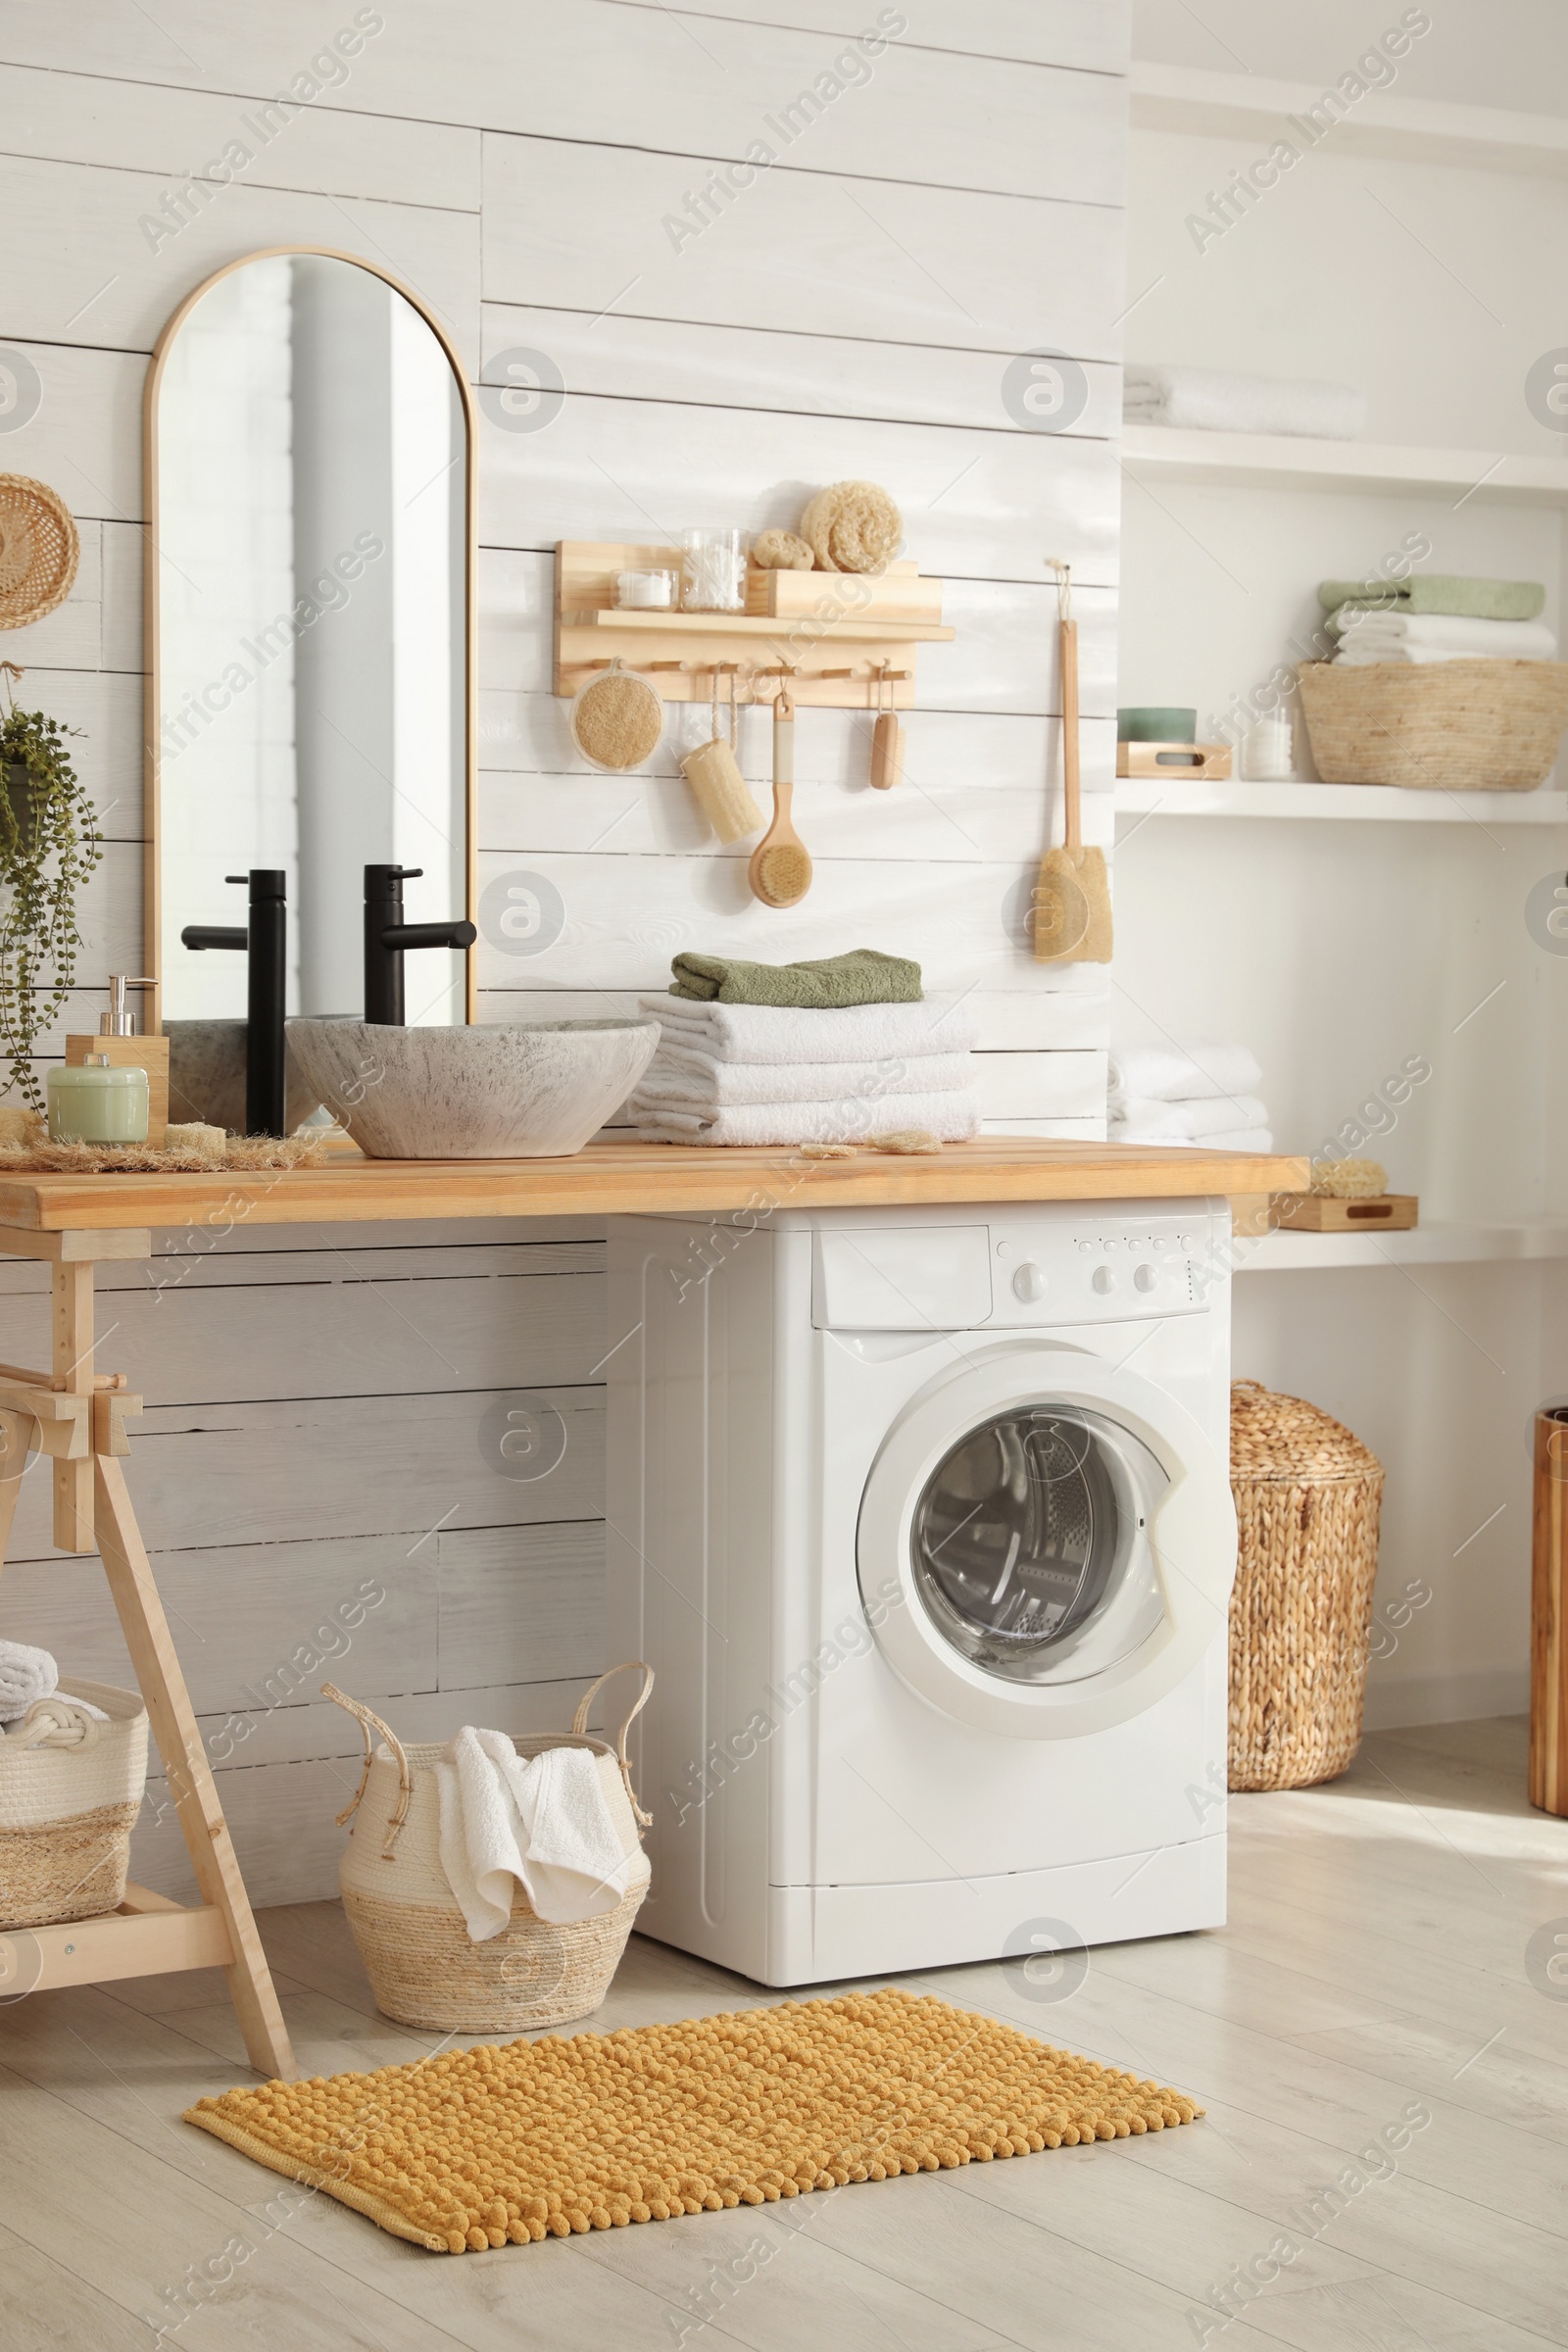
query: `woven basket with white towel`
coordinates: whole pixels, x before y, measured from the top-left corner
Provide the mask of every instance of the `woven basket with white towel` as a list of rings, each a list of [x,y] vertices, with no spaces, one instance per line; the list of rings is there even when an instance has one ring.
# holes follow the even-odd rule
[[[476,1880],[460,1856],[451,1872],[443,1861],[442,1775],[457,1772],[451,1754],[464,1742],[403,1744],[380,1718],[328,1684],[321,1691],[356,1716],[366,1733],[367,1760],[359,1790],[340,1818],[355,1824],[338,1872],[344,1905],[379,2009],[400,2023],[441,2031],[513,2034],[583,2018],[603,2001],[649,1886],[650,1868],[640,1840],[647,1823],[632,1787],[626,1743],[629,1727],[653,1688],[653,1669],[638,1664],[644,1683],[612,1745],[586,1735],[587,1711],[597,1691],[621,1666],[598,1678],[577,1705],[570,1734],[515,1738],[509,1744],[525,1766],[562,1748],[591,1753],[616,1851],[597,1892],[577,1898],[596,1905],[585,1916],[545,1918],[516,1878],[510,1909],[489,1916],[494,1878],[480,1865]],[[538,1870],[523,1857],[540,1906],[560,1912],[576,1908],[559,1858]],[[448,1780],[446,1833],[449,1857],[454,1834],[453,1782]]]
[[[20,1720],[9,1723],[0,1741],[0,1929],[25,1928],[94,1917],[116,1910],[124,1897],[131,1829],[141,1806],[147,1772],[148,1717],[139,1691],[68,1677],[52,1694],[36,1699]]]

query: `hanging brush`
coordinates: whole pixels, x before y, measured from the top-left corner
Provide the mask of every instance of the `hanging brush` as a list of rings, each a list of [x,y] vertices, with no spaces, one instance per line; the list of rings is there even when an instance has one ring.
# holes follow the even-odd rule
[[[1075,961],[1109,962],[1112,956],[1112,923],[1108,879],[1103,851],[1082,845],[1079,753],[1079,687],[1077,623],[1071,612],[1070,565],[1054,559],[1045,560],[1057,576],[1059,663],[1062,711],[1062,757],[1064,834],[1062,847],[1049,849],[1043,858],[1033,895],[1034,957],[1041,962]]]
[[[781,679],[773,708],[773,820],[749,862],[749,881],[755,896],[765,905],[779,909],[796,904],[808,894],[812,878],[812,862],[790,818],[794,784],[794,702],[787,676]]]

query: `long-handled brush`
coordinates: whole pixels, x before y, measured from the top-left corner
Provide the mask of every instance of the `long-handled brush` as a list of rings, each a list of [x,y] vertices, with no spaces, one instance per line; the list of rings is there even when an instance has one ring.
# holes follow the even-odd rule
[[[1054,559],[1047,560],[1057,575],[1059,654],[1062,713],[1063,845],[1046,851],[1033,894],[1035,958],[1042,961],[1111,961],[1113,940],[1108,879],[1103,851],[1082,844],[1079,753],[1079,699],[1077,623],[1071,612],[1070,565]]]

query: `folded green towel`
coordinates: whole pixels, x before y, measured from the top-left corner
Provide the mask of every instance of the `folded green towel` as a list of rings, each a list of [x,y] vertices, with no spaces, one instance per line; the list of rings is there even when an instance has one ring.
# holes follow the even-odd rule
[[[1345,605],[1364,610],[1386,609],[1409,612],[1440,613],[1499,620],[1533,620],[1544,609],[1545,591],[1542,584],[1450,575],[1413,575],[1405,580],[1372,584],[1367,581],[1326,580],[1318,585],[1319,604],[1330,612]]]
[[[671,996],[692,1000],[819,1009],[921,1001],[921,967],[915,962],[865,948],[829,958],[777,964],[685,952],[673,957]]]

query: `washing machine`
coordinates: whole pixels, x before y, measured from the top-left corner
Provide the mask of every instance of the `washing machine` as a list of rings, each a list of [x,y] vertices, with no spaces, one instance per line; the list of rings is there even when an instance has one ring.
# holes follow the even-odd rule
[[[1237,1545],[1229,1483],[1228,1206],[1222,1200],[814,1211],[760,1200],[739,1217],[616,1219],[610,1244],[609,1658],[648,1658],[659,1680],[636,1729],[653,1876],[639,1930],[769,1985],[794,1985],[1201,1929],[1224,1920],[1228,1600]]]

